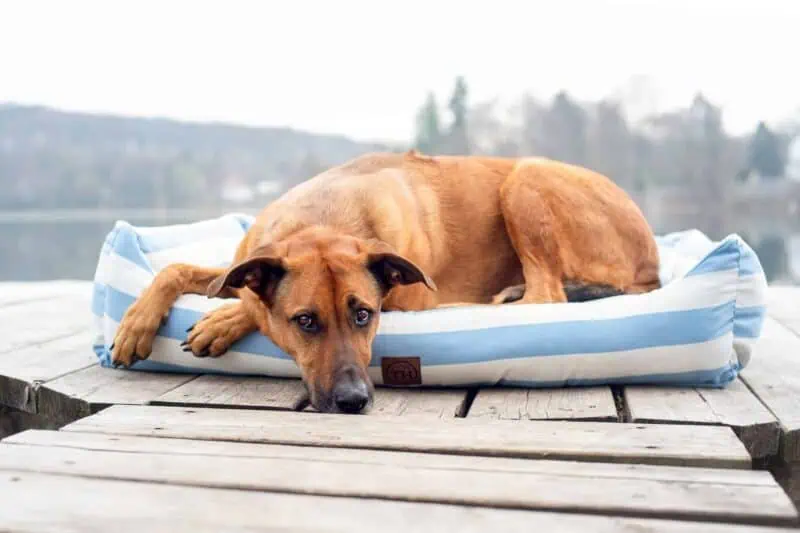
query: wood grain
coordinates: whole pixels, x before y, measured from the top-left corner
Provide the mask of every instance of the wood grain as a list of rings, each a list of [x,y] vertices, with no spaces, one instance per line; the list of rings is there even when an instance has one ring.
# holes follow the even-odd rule
[[[77,370],[97,364],[97,359],[92,350],[92,334],[85,332],[13,351],[0,356],[0,403],[10,407],[32,413],[37,412],[37,390],[41,384]]]
[[[636,386],[624,388],[626,404],[631,421],[638,422],[689,423],[696,424],[719,424],[732,427],[754,458],[764,458],[777,454],[780,436],[778,421],[742,381],[736,380],[723,389],[704,389]]]
[[[29,346],[43,343],[89,330],[91,326],[91,291],[89,290],[84,294],[80,294],[56,298],[26,302],[0,307],[0,322],[4,334],[0,338],[0,355]]]
[[[94,365],[42,384],[38,389],[37,402],[38,412],[47,416],[57,416],[73,420],[89,414],[101,408],[116,404],[146,404],[195,377],[189,374],[153,373],[140,371],[106,368]]]
[[[612,421],[618,418],[613,396],[609,387],[573,387],[569,388],[547,389],[495,388],[479,390],[467,416],[510,420],[583,420]]]
[[[800,335],[800,287],[780,286],[772,286],[768,288],[766,296],[768,314],[774,318],[796,334]]]
[[[237,377],[210,375],[204,375],[164,394],[152,403],[162,405],[215,406],[295,410],[299,408],[306,397],[305,387],[299,379],[277,379],[262,377]],[[373,405],[367,414],[371,416],[418,416],[444,419],[462,415],[465,407],[466,390],[444,390],[396,389],[378,387],[375,392]],[[311,412],[311,406],[305,409]]]
[[[121,405],[111,407],[93,416],[66,426],[64,430],[137,435],[287,444],[516,457],[575,459],[590,461],[751,468],[751,458],[731,429],[726,427],[700,426],[617,424],[590,422],[533,421],[522,425],[514,422],[464,418],[453,419],[445,431],[432,431],[428,421],[413,418],[326,415],[315,413],[284,413],[273,411],[214,409],[190,409],[155,406],[138,407]]]
[[[787,533],[794,530],[750,526],[597,516],[467,507],[447,505],[253,492],[69,477],[15,472],[0,472],[0,491],[4,496],[4,511],[0,516],[0,528],[8,532],[36,531],[105,533],[109,531],[139,533],[145,529],[150,533],[197,533],[226,531],[276,531],[299,532],[322,531],[351,533],[355,531],[407,532],[426,532],[457,531],[464,533],[499,531],[506,533],[529,533],[533,531],[556,531],[566,533],[623,533],[645,532],[684,533]]]
[[[56,281],[26,282],[0,282],[0,307],[10,306],[45,300],[51,300],[63,297],[81,297],[92,292],[92,282],[79,280],[58,280]]]
[[[788,462],[800,461],[800,338],[781,324],[770,318],[766,318],[761,337],[754,348],[753,356],[749,364],[741,373],[741,378],[753,392],[778,420],[781,431],[780,456]]]
[[[416,467],[531,473],[558,475],[568,475],[574,478],[641,479],[668,481],[745,485],[774,486],[775,482],[768,472],[741,469],[686,467],[637,464],[593,463],[560,460],[511,458],[342,448],[266,444],[242,442],[179,439],[110,434],[36,430],[31,429],[9,437],[1,444],[39,446],[44,450],[57,447],[74,448],[84,450],[185,455],[270,458]]]
[[[251,407],[286,409],[291,410],[296,408],[305,395],[305,388],[299,379],[279,379],[256,377],[242,377],[211,375],[203,375],[167,392],[156,399],[153,403],[165,405]]]
[[[626,477],[626,469],[617,465],[602,465],[608,469],[618,468],[616,475],[590,477],[575,464],[551,464],[547,473],[517,469],[510,471],[486,468],[450,467],[442,465],[409,464],[408,460],[397,464],[386,456],[382,462],[363,463],[360,450],[347,450],[350,458],[329,458],[325,449],[307,449],[305,457],[292,458],[286,457],[156,453],[142,450],[130,451],[87,450],[74,447],[43,447],[20,444],[0,444],[0,470],[7,470],[207,487],[426,502],[475,506],[591,513],[647,517],[660,517],[771,524],[796,522],[797,514],[790,500],[781,489],[766,472],[739,472],[735,484],[706,480],[699,473],[691,480],[677,480],[672,472],[666,474],[670,479],[659,479],[659,466],[640,470],[634,479]],[[755,478],[752,484],[745,482],[745,473]],[[191,447],[192,442],[173,442]]]

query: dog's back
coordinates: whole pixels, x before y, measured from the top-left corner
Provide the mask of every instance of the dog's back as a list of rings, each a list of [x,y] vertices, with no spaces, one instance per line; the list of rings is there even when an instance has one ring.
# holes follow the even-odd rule
[[[632,200],[609,179],[590,170],[545,159],[519,159],[465,156],[430,157],[413,152],[368,154],[328,170],[287,192],[263,211],[250,240],[279,240],[310,225],[324,225],[355,237],[383,240],[431,274],[439,287],[438,302],[487,302],[506,287],[524,283],[523,266],[509,231],[509,215],[524,221],[531,231],[547,222],[551,233],[542,254],[558,256],[558,275],[574,287],[586,282],[639,292],[642,279],[650,284],[657,269],[657,253],[649,226]],[[547,204],[531,202],[510,208],[502,196],[527,195],[511,188],[512,183],[518,190],[536,190],[537,198],[548,193]],[[255,242],[243,244],[242,257]],[[555,215],[557,224],[548,223]]]

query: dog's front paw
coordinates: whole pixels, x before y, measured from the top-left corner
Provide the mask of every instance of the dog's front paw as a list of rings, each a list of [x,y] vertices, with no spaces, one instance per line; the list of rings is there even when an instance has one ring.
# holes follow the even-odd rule
[[[129,367],[138,360],[143,360],[149,357],[152,351],[152,344],[159,327],[168,314],[168,310],[163,312],[145,299],[140,299],[128,308],[116,332],[111,349],[113,366],[120,366]]]
[[[232,344],[255,329],[255,325],[241,303],[236,303],[221,307],[206,314],[193,326],[188,331],[187,340],[181,345],[186,352],[191,352],[197,357],[218,357],[224,354]]]

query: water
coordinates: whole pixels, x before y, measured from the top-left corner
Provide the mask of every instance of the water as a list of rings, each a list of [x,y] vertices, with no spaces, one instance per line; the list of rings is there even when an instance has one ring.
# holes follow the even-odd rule
[[[30,213],[24,217],[14,214],[0,213],[0,281],[33,281],[59,279],[92,279],[103,240],[119,217],[135,225],[154,226],[189,222],[219,216],[224,211],[172,211],[167,212],[140,211],[124,212],[73,212],[60,214],[46,213]],[[727,233],[739,233],[757,252],[770,282],[779,283],[800,284],[800,233],[792,234],[789,229],[761,232],[757,235],[731,228]],[[661,233],[694,227],[688,222],[676,227],[659,227]],[[255,213],[256,209],[236,209],[236,212]]]

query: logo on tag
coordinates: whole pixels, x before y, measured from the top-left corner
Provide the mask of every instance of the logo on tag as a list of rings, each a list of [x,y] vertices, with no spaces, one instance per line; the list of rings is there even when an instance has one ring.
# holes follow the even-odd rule
[[[383,382],[387,385],[405,386],[422,384],[421,375],[420,357],[384,357],[381,362]]]

